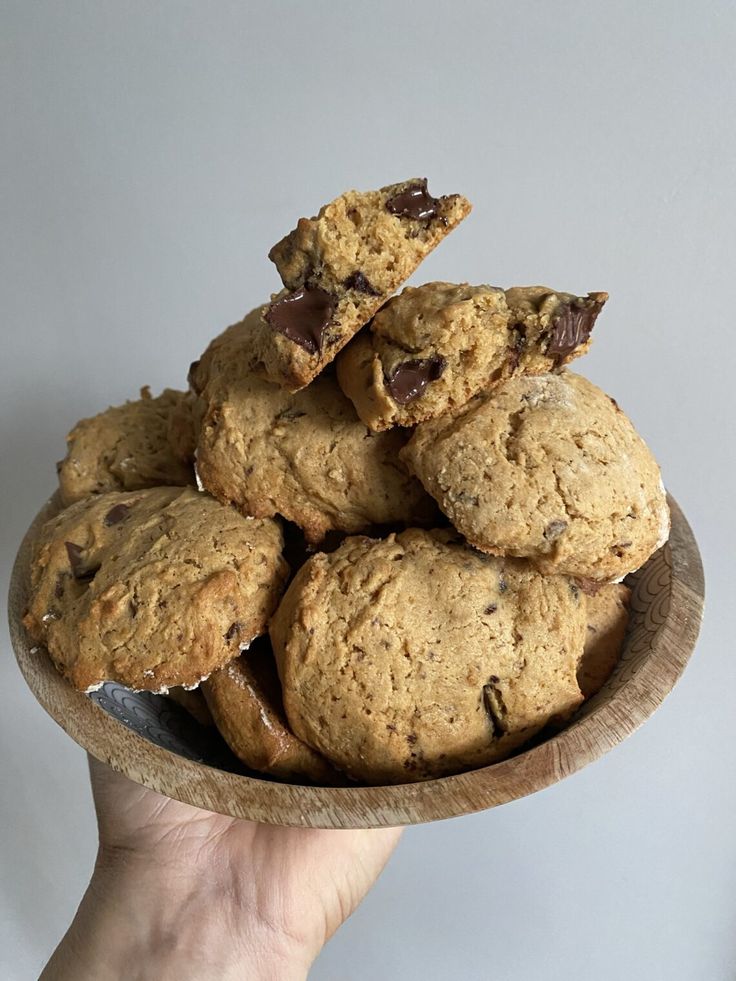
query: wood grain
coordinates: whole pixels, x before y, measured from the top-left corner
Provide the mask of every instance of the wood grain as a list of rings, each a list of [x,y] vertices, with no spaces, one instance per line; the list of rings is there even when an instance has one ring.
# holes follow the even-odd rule
[[[658,707],[680,677],[694,649],[702,617],[704,590],[702,563],[693,533],[676,502],[671,497],[672,531],[652,583],[640,590],[637,630],[630,632],[619,667],[603,690],[586,704],[563,731],[511,759],[460,775],[420,783],[385,787],[322,788],[278,783],[232,773],[186,759],[148,741],[105,712],[87,696],[74,690],[55,669],[43,648],[34,647],[21,622],[27,599],[31,544],[39,528],[60,507],[54,496],[34,520],[20,547],[11,578],[9,605],[11,638],[20,669],[39,703],[81,747],[126,776],[163,794],[209,810],[259,822],[319,828],[355,828],[416,824],[479,811],[531,794],[558,781],[603,755],[638,728]]]

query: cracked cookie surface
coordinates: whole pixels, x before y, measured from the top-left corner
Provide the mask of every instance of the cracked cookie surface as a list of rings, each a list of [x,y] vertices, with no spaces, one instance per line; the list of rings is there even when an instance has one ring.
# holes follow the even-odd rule
[[[165,485],[185,485],[194,483],[193,458],[195,443],[195,423],[191,395],[167,388],[155,399],[147,387],[141,390],[141,398],[106,410],[93,417],[79,421],[67,436],[67,454],[57,467],[62,502],[67,505],[91,495]]]
[[[276,266],[285,287],[263,311],[263,322],[268,328],[262,360],[269,378],[295,391],[309,383],[412,273],[419,264],[471,210],[470,202],[458,194],[434,198],[427,189],[427,180],[416,178],[369,192],[348,191],[323,207],[316,217],[300,219],[295,229],[271,249],[269,256]]]
[[[616,580],[639,568],[666,539],[669,532],[669,512],[658,466],[653,456],[624,413],[610,397],[582,376],[563,371],[560,375],[520,376],[505,382],[488,395],[478,396],[456,414],[420,424],[401,455],[455,526],[473,546],[490,553],[529,557],[542,572],[559,572],[600,582]]]
[[[270,646],[265,638],[255,642],[251,648],[214,673],[201,686],[208,705],[219,731],[234,753],[251,769],[292,781],[305,778],[310,782],[333,784],[339,782],[339,776],[325,759],[296,737],[291,730],[284,712],[280,684]]]
[[[586,626],[585,596],[564,576],[543,577],[526,562],[486,556],[469,549],[453,531],[425,532],[413,529],[381,540],[349,538],[334,553],[314,555],[298,572],[272,620],[270,631],[282,683],[285,709],[294,733],[355,779],[372,784],[416,781],[487,764],[508,755],[553,718],[569,714],[583,700],[576,681],[576,666],[582,652]]]
[[[241,646],[263,632],[285,584],[288,568],[282,557],[282,532],[276,521],[248,519],[191,488],[157,488],[140,491],[102,495],[75,503],[45,524],[34,548],[31,569],[31,601],[24,622],[34,639],[44,643],[58,668],[79,690],[91,690],[113,680],[134,689],[159,691],[172,686],[192,686],[237,655]]]
[[[279,514],[300,526],[311,543],[319,542],[330,529],[356,533],[376,524],[430,524],[437,509],[418,481],[410,475],[397,456],[408,437],[398,430],[375,434],[362,423],[331,373],[324,374],[306,389],[293,394],[253,373],[252,337],[246,321],[228,328],[211,346],[190,373],[191,382],[206,406],[197,451],[197,471],[203,486],[219,500],[236,505],[243,513],[263,518]]]

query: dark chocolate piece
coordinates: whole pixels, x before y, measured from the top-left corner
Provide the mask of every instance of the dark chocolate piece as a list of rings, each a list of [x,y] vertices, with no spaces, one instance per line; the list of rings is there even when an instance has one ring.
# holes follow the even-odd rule
[[[425,220],[437,217],[439,201],[430,195],[427,188],[427,178],[411,185],[401,192],[395,195],[386,202],[386,207],[389,212],[400,217],[406,217],[418,220]]]
[[[513,373],[518,368],[520,361],[521,355],[526,345],[526,327],[522,324],[516,324],[511,328],[513,335],[513,340],[508,349],[508,362],[509,368]]]
[[[128,505],[121,503],[114,506],[104,517],[104,525],[108,527],[118,524],[127,518],[131,510]]]
[[[442,358],[434,356],[424,359],[413,359],[398,365],[392,374],[387,380],[387,387],[392,397],[398,404],[405,405],[421,396],[429,383],[438,379],[442,374],[446,366],[446,361]]]
[[[232,640],[235,636],[239,634],[242,625],[238,622],[233,622],[228,629],[224,637],[225,641],[228,642]]]
[[[544,538],[549,541],[551,541],[557,538],[564,532],[568,525],[568,521],[557,519],[550,522],[546,527],[543,533]]]
[[[335,297],[320,288],[311,288],[303,287],[273,302],[265,311],[265,319],[272,327],[313,355],[321,352],[322,346],[323,332],[330,322],[335,310],[336,302]]]
[[[571,353],[579,346],[588,340],[603,303],[589,298],[581,303],[565,304],[553,323],[549,342],[546,353],[561,360]]]
[[[376,297],[381,295],[379,290],[374,287],[361,271],[358,270],[346,278],[343,283],[345,288]]]

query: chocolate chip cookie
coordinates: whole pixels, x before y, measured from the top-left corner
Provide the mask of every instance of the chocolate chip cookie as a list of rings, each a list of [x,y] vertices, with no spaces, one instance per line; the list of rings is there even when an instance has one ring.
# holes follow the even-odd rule
[[[287,717],[295,734],[355,779],[373,784],[415,781],[488,764],[512,752],[552,718],[568,715],[582,701],[575,670],[583,649],[586,627],[585,596],[565,576],[542,576],[527,562],[485,556],[468,548],[454,531],[423,531],[412,529],[385,539],[349,538],[331,555],[317,554],[302,567],[286,592],[269,629],[280,674]]]
[[[263,632],[279,598],[288,570],[282,556],[282,534],[276,521],[250,520],[192,488],[164,488],[100,495],[75,503],[45,524],[34,549],[31,570],[31,601],[24,623],[34,638],[46,645],[59,670],[80,690],[90,691],[109,679],[135,689],[162,691],[177,685],[192,686],[237,655],[241,647]]]
[[[583,377],[566,371],[559,374],[513,377],[486,395],[476,396],[459,413],[419,424],[401,455],[458,530],[476,547],[489,553],[527,557],[544,573],[559,572],[600,582],[616,580],[639,568],[666,539],[669,532],[669,511],[657,463],[629,420],[612,399]]]
[[[270,645],[265,638],[255,642],[252,648],[214,673],[202,685],[202,690],[219,731],[232,750],[249,768],[285,779],[296,780],[305,779],[313,783],[335,784],[340,781],[338,775],[325,759],[296,737],[290,729],[283,708],[280,685]]]
[[[359,419],[331,373],[323,374],[307,388],[294,394],[252,373],[253,356],[252,337],[247,318],[220,336],[190,372],[190,380],[206,406],[197,451],[197,471],[202,485],[220,501],[236,505],[244,514],[267,518],[278,514],[300,526],[311,543],[318,543],[330,529],[357,532],[378,524],[429,524],[436,515],[436,507],[415,478],[411,477],[397,456],[407,437],[398,430],[377,434],[370,431]]]
[[[91,495],[123,490],[132,490],[161,485],[185,485],[194,483],[192,462],[195,444],[195,419],[192,413],[194,403],[190,395],[166,388],[160,396],[152,398],[148,387],[143,387],[140,399],[110,408],[93,417],[79,421],[67,437],[67,454],[57,467],[62,503],[68,504]]]
[[[316,217],[300,219],[296,227],[269,252],[286,289],[274,296],[262,316],[270,331],[269,347],[263,358],[269,377],[294,391],[308,384],[414,271],[420,263],[471,210],[471,204],[459,194],[435,198],[429,192],[426,179],[413,179],[365,193],[350,190],[322,208]]]
[[[555,293],[540,287],[503,290],[489,286],[435,282],[405,289],[380,309],[366,330],[360,333],[337,358],[338,378],[344,392],[351,398],[362,420],[376,431],[396,425],[410,426],[461,407],[476,394],[519,372],[544,373],[565,363],[588,349],[590,330],[607,294],[592,294],[587,298]]]
[[[584,651],[577,670],[578,684],[585,698],[589,698],[603,686],[612,673],[620,657],[628,624],[631,590],[623,583],[605,585],[586,596],[587,618],[587,630]]]

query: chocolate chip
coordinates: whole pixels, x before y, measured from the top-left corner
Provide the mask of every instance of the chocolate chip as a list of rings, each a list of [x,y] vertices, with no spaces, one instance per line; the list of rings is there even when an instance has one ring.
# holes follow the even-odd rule
[[[424,359],[413,359],[398,365],[387,380],[387,387],[395,402],[402,405],[407,404],[421,396],[429,383],[438,379],[442,374],[446,366],[445,359],[435,356]]]
[[[485,608],[484,613],[490,615],[497,611],[497,604],[491,603]]]
[[[417,220],[434,219],[438,214],[439,200],[432,197],[429,193],[427,187],[427,179],[425,178],[414,184],[410,185],[404,190],[390,198],[386,203],[387,210],[392,214]]]
[[[54,590],[54,594],[56,598],[62,598],[64,594],[64,581],[66,577],[66,574],[59,574],[57,578]]]
[[[82,547],[72,542],[66,541],[65,545],[67,553],[73,576],[78,579],[84,577],[82,555]]]
[[[379,290],[374,287],[361,271],[357,270],[344,280],[343,284],[345,288],[376,297],[381,295]]]
[[[513,339],[508,349],[508,366],[512,372],[518,368],[520,361],[521,354],[526,346],[526,329],[523,324],[517,324],[512,327]]]
[[[508,586],[503,574],[502,572],[499,576],[499,580],[498,587],[500,593],[504,593],[507,590]]]
[[[416,744],[418,738],[416,734],[410,732],[406,737],[406,742],[410,745]]]
[[[559,363],[579,346],[588,340],[596,320],[603,306],[604,301],[589,298],[564,304],[554,321],[546,353],[550,356],[554,356]]]
[[[225,641],[229,642],[235,638],[239,633],[242,625],[238,622],[233,622],[230,626],[224,636]]]
[[[320,288],[311,288],[303,287],[273,302],[266,311],[265,318],[271,327],[302,347],[310,354],[319,354],[322,348],[323,332],[330,322],[335,310],[336,302],[335,297]]]
[[[543,533],[544,538],[549,541],[551,541],[557,538],[564,532],[568,525],[568,521],[557,519],[548,523]]]
[[[104,525],[108,527],[118,524],[127,518],[131,510],[129,506],[121,503],[114,506],[104,517]]]

